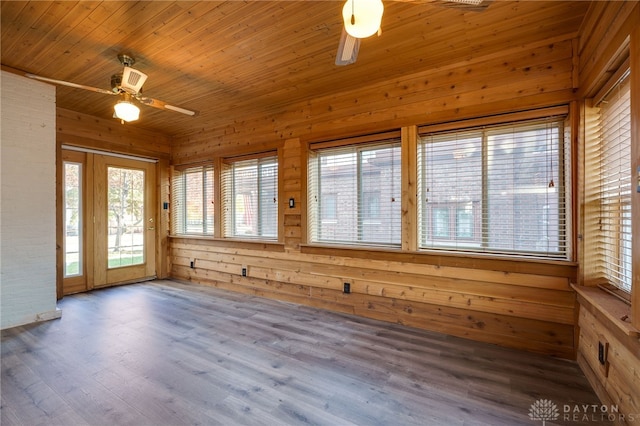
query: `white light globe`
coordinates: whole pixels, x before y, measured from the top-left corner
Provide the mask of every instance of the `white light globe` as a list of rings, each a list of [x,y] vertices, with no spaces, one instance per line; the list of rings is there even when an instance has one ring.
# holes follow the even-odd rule
[[[120,119],[128,122],[137,120],[139,117],[139,113],[140,111],[138,107],[127,101],[121,101],[116,103],[114,107],[116,117]]]
[[[381,0],[347,0],[342,11],[345,29],[348,34],[356,38],[366,38],[376,33],[380,27],[384,8]],[[354,18],[352,24],[352,17]]]

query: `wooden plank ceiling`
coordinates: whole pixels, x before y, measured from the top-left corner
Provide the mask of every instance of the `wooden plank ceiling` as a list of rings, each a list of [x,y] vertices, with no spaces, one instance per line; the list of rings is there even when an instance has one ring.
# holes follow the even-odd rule
[[[363,40],[357,62],[341,68],[334,64],[342,24],[341,15],[342,1],[248,1],[219,2],[157,1],[152,2],[110,1],[101,2],[81,1],[33,2],[1,1],[1,61],[4,66],[48,77],[110,90],[110,76],[122,70],[116,54],[128,53],[136,58],[135,68],[150,76],[144,86],[144,95],[201,112],[196,118],[142,106],[141,119],[129,125],[176,135],[225,126],[244,114],[259,112],[265,115],[281,112],[293,103],[346,90],[358,89],[379,81],[392,80],[427,69],[464,61],[481,55],[498,54],[501,50],[540,40],[552,40],[576,34],[589,4],[581,1],[494,1],[482,13],[447,7],[427,1],[386,1],[381,35]],[[103,118],[111,118],[116,97],[72,88],[57,86],[57,106]]]

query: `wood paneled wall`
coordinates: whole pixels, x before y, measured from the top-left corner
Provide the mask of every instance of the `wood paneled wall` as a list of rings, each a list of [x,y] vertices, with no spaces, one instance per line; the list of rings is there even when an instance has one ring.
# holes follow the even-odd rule
[[[355,91],[346,86],[340,96],[326,96],[291,105],[284,111],[267,116],[258,113],[239,117],[236,121],[218,129],[196,129],[191,133],[174,137],[172,145],[172,163],[185,164],[224,156],[275,149],[277,142],[298,137],[304,142],[366,134],[413,125],[437,123],[566,103],[575,98],[573,64],[574,39],[569,38],[531,43],[496,54],[466,58],[457,64],[418,71],[403,77],[370,86],[364,91]]]
[[[623,416],[616,416],[616,425],[636,424],[640,419],[640,343],[638,332],[630,327],[619,327],[613,324],[620,318],[610,315],[628,308],[620,301],[607,299],[601,290],[596,288],[585,288],[580,293],[578,363],[596,392],[602,403],[610,407],[615,405]],[[608,312],[603,311],[603,303],[608,308]],[[604,355],[598,355],[603,351]]]
[[[416,125],[438,123],[557,105],[565,105],[575,100],[574,50],[577,44],[572,36],[559,39],[532,42],[503,52],[465,58],[455,65],[423,70],[357,91],[345,87],[341,95],[310,99],[271,116],[243,116],[224,128],[196,131],[173,138],[171,163],[178,165],[277,148],[281,164],[280,214],[281,234],[277,244],[268,244],[201,238],[171,238],[171,276],[227,289],[439,331],[472,339],[568,358],[575,358],[575,332],[576,302],[570,283],[575,282],[576,268],[573,262],[518,261],[495,258],[418,253],[410,248],[415,237],[403,235],[403,250],[363,250],[306,245],[306,153],[309,142],[403,128],[403,143],[415,146],[410,137]],[[408,229],[416,230],[415,217],[410,208],[405,212]],[[405,180],[403,203],[410,204],[410,196],[412,181]],[[345,282],[351,283],[351,294],[343,294],[342,289]],[[289,209],[288,198],[295,198],[295,208]],[[406,166],[415,165],[415,159],[405,158]],[[241,276],[242,267],[247,267],[248,277]]]
[[[604,404],[618,406],[620,413],[633,416],[625,418],[618,416],[616,424],[635,424],[640,418],[640,302],[640,243],[638,238],[640,227],[640,195],[632,191],[633,240],[632,255],[633,287],[631,307],[594,287],[578,287],[579,297],[579,331],[578,362]],[[640,102],[638,80],[640,73],[640,2],[592,2],[581,30],[578,71],[580,84],[580,96],[588,98],[596,95],[610,78],[614,75],[623,61],[629,57],[632,74],[631,84],[632,98],[632,165],[632,177],[640,163]],[[593,217],[590,222],[585,216],[588,201],[581,198],[578,215],[579,231],[584,237],[578,247],[580,268],[578,274],[578,284],[592,285],[590,259],[598,255],[592,242]],[[599,360],[600,344],[607,353],[606,360]],[[581,176],[581,187],[585,186],[588,176]],[[584,119],[589,124],[587,115]]]
[[[115,153],[125,154],[163,160],[169,160],[171,151],[171,139],[167,136],[142,129],[134,125],[122,124],[117,120],[113,119],[107,120],[69,110],[58,108],[56,120],[57,132],[57,140],[59,145],[68,145]]]

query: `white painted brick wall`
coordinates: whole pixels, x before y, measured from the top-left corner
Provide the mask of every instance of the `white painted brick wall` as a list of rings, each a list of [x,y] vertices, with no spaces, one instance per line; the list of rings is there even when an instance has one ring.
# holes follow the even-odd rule
[[[53,86],[3,71],[0,77],[0,292],[0,329],[57,317],[61,314],[56,308],[56,231],[55,227],[56,207],[55,179],[56,173],[55,155],[56,137],[55,121],[56,117],[55,90]]]

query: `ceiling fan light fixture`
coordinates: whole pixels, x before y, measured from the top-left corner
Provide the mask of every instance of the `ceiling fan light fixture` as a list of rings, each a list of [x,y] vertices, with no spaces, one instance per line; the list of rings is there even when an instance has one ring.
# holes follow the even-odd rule
[[[344,27],[348,34],[356,38],[365,38],[377,33],[381,25],[382,16],[384,11],[382,0],[347,0],[343,7],[342,16],[343,14]]]
[[[125,99],[118,101],[114,106],[115,117],[123,121],[128,122],[138,120],[140,112],[139,108],[130,101],[130,97],[126,96],[125,95]]]

